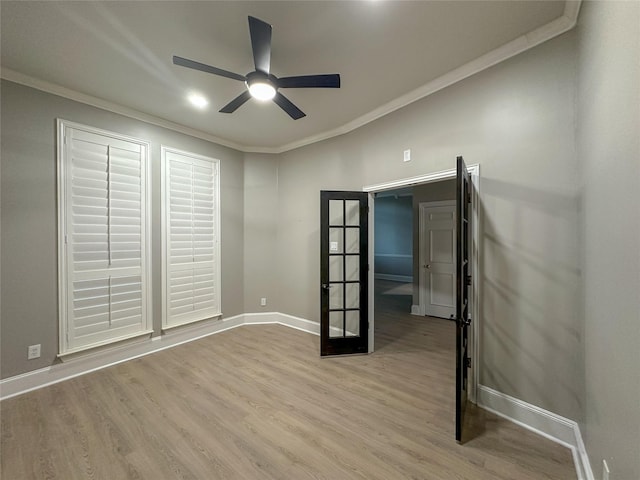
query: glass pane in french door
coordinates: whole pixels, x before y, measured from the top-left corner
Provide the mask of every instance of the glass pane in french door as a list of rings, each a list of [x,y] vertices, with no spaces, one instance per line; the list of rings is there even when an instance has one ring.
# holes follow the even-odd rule
[[[360,276],[359,272],[360,252],[360,202],[356,200],[350,200],[338,199],[329,201],[329,308],[330,326],[329,337],[336,338],[357,337],[360,333]]]

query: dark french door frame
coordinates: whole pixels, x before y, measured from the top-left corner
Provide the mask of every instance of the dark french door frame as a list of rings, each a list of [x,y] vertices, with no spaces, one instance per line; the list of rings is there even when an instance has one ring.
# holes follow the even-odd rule
[[[474,320],[470,326],[471,348],[471,365],[468,383],[469,387],[468,398],[473,404],[477,403],[478,386],[479,330],[479,323],[480,301],[478,276],[480,260],[479,255],[479,237],[480,211],[478,199],[479,189],[479,177],[480,173],[478,164],[469,164],[467,168],[473,187],[471,198],[471,216],[472,220],[471,237],[471,258],[472,282],[470,288],[471,304],[471,313]],[[376,193],[399,188],[422,185],[456,178],[456,167],[438,172],[427,173],[419,176],[365,186],[362,190],[369,194],[369,260],[373,262],[375,252],[374,238],[375,224],[374,220],[375,198]],[[374,306],[374,273],[372,267],[369,273],[368,309],[369,319],[369,353],[373,352],[375,348],[373,331],[375,323]]]
[[[368,308],[369,260],[368,206],[369,196],[363,191],[337,191],[321,190],[321,199],[321,320],[320,324],[321,356],[364,354],[369,352],[368,341],[370,337]]]

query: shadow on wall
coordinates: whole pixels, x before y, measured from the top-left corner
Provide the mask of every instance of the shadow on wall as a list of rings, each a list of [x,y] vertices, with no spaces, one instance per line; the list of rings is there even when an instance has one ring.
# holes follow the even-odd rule
[[[582,346],[582,326],[578,308],[580,301],[580,281],[578,231],[579,199],[577,195],[538,189],[481,177],[481,201],[480,250],[482,254],[480,293],[482,301],[480,344],[481,364],[480,383],[570,418],[577,418],[582,412],[583,375],[581,366]]]

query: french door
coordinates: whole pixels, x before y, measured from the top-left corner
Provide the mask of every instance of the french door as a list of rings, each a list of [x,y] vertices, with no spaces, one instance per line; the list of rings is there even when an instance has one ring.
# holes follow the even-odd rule
[[[456,177],[457,191],[456,201],[457,205],[457,233],[456,324],[456,440],[461,443],[463,431],[463,424],[468,392],[468,370],[470,366],[469,347],[470,303],[469,299],[470,295],[471,276],[470,263],[470,231],[471,214],[470,210],[471,196],[471,182],[467,168],[462,157],[457,157],[457,173]]]
[[[366,353],[368,350],[368,194],[364,192],[321,191],[321,277],[320,281],[321,289],[321,356]]]
[[[368,193],[362,192],[321,191],[321,283],[321,356],[363,353],[368,352],[368,312],[367,308],[368,286]],[[466,166],[462,157],[457,157],[456,236],[456,397],[455,434],[457,442],[461,442],[463,435],[463,425],[468,393],[468,374],[471,362],[469,327],[471,323],[470,313],[471,261],[470,248],[472,183]]]

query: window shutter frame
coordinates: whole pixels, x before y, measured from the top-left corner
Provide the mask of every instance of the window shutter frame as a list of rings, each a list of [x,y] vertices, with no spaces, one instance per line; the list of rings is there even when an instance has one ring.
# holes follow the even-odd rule
[[[139,139],[57,118],[57,167],[59,340],[59,356],[65,356],[152,332],[150,217],[151,203],[149,143]],[[104,308],[105,304],[96,304],[96,299],[105,294],[106,289],[108,328],[100,330],[95,323],[83,327],[75,316],[76,310]],[[76,138],[79,143],[84,142],[106,150],[106,155],[97,151],[92,168],[91,151],[77,161],[85,166],[73,166],[73,143]],[[95,291],[82,299],[78,289],[74,290],[74,280],[78,288],[83,283]],[[78,218],[89,218],[88,224],[74,219],[74,210]],[[106,250],[100,246],[102,236],[106,237]],[[84,269],[80,269],[81,260],[90,260]],[[80,170],[84,171],[85,176],[72,177]],[[83,336],[76,336],[82,329],[88,331]],[[100,217],[100,210],[106,210],[104,219]],[[130,181],[136,176],[140,177],[138,183]],[[74,243],[74,230],[78,241]]]
[[[161,263],[162,303],[162,331],[208,319],[220,317],[222,313],[221,299],[220,210],[220,160],[162,145],[161,150],[161,241],[162,259]],[[191,265],[187,261],[180,263],[172,262],[171,250],[175,250],[171,237],[172,219],[171,202],[172,198],[172,162],[183,164],[182,173],[185,175],[191,167],[190,180],[191,198],[184,200],[184,223],[191,225],[191,233],[182,236],[182,250],[185,255],[190,247],[193,255]],[[200,213],[194,209],[200,209],[195,204],[195,170],[200,168],[211,169],[213,178],[211,187],[212,201],[212,226],[213,244],[211,248],[212,260],[205,261],[206,252],[197,247],[194,229],[195,215]],[[188,305],[195,306],[195,271],[207,267],[209,263],[212,269],[213,297],[214,306],[189,310]],[[171,278],[182,271],[185,312],[171,315],[171,301],[176,299],[176,294],[172,295]],[[187,186],[187,177],[183,175],[182,182]],[[191,271],[191,282],[187,279]],[[180,180],[177,175],[174,180]],[[192,301],[187,298],[191,295]],[[199,250],[202,255],[197,255]],[[199,256],[201,261],[196,261]],[[183,193],[187,194],[189,189]]]

